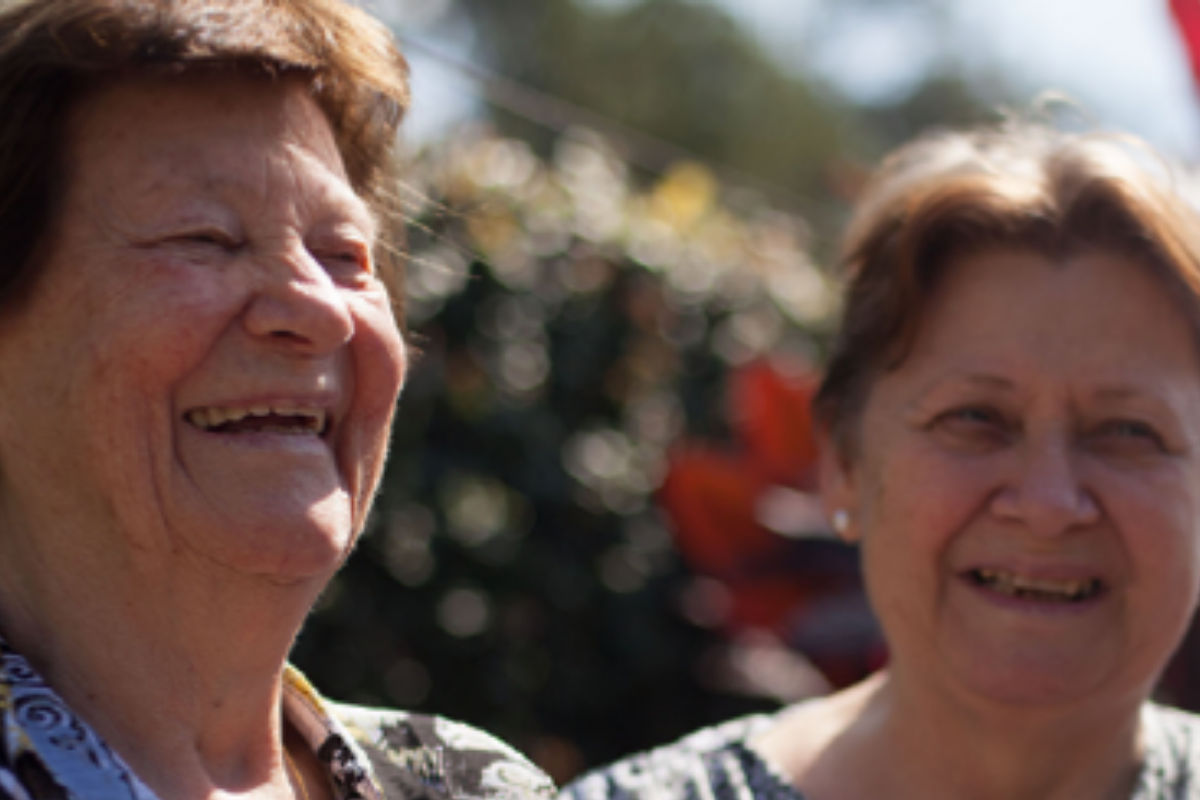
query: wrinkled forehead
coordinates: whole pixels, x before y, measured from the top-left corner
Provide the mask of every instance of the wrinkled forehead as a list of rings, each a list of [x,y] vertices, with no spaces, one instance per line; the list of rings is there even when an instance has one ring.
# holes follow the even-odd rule
[[[312,97],[307,83],[299,78],[272,79],[246,76],[201,74],[166,77],[138,77],[109,83],[88,94],[73,111],[68,125],[64,164],[66,197],[94,203],[105,198],[131,206],[155,206],[165,196],[202,196],[256,204],[264,210],[295,203],[306,216],[342,216],[373,234],[375,224],[365,203],[353,192],[329,121]]]

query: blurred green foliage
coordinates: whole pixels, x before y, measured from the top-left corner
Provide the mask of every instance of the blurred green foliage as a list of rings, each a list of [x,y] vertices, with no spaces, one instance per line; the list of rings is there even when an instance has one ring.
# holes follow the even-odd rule
[[[949,54],[931,60],[930,71],[911,91],[867,107],[850,103],[816,73],[782,66],[764,50],[762,44],[717,5],[695,0],[653,0],[610,7],[566,0],[531,0],[516,4],[491,0],[461,0],[456,7],[477,32],[477,51],[497,72],[632,129],[677,146],[780,190],[785,199],[802,198],[803,208],[791,209],[819,217],[812,222],[836,225],[838,207],[828,208],[831,172],[848,159],[873,162],[883,151],[931,126],[980,122],[995,103],[1006,99],[1001,81],[967,83]],[[929,26],[935,42],[946,24],[940,12],[946,0],[843,0],[823,6],[807,28],[796,30],[798,56],[790,66],[804,64],[804,51],[866,15],[900,10]],[[492,109],[500,131],[532,143],[544,155],[557,133],[503,110]],[[627,151],[622,155],[638,164],[644,160]],[[649,153],[651,162],[671,156]]]
[[[296,645],[294,659],[331,697],[434,711],[485,727],[526,750],[557,778],[734,714],[774,706],[784,695],[736,659],[755,648],[728,641],[713,584],[685,568],[655,496],[671,446],[687,435],[720,439],[729,432],[722,392],[729,369],[769,352],[816,364],[835,304],[826,256],[867,160],[931,122],[970,122],[984,116],[973,89],[947,74],[933,74],[910,95],[876,108],[854,107],[816,80],[782,69],[720,10],[684,0],[650,0],[613,10],[559,0],[465,0],[460,4],[494,70],[670,145],[649,159],[585,129],[550,130],[495,108],[489,126],[459,131],[415,158],[404,185],[410,216],[409,319],[417,352],[399,409],[389,468],[369,533],[327,592]],[[687,150],[695,160],[661,157]]]
[[[712,719],[766,703],[718,690],[702,668],[719,634],[688,619],[682,603],[694,580],[682,566],[653,498],[669,448],[686,430],[724,431],[720,386],[727,366],[778,348],[804,354],[814,347],[808,330],[826,320],[833,306],[829,283],[808,256],[806,227],[766,206],[737,215],[719,203],[716,180],[699,165],[681,165],[644,191],[631,184],[624,164],[596,137],[581,132],[563,137],[547,163],[522,142],[484,134],[461,136],[424,155],[405,188],[413,197],[409,312],[419,352],[400,406],[388,473],[371,532],[333,584],[298,644],[295,658],[332,696],[431,709],[483,725],[553,760],[560,777],[588,762],[651,744]]]
[[[750,36],[720,9],[683,0],[659,0],[612,11],[551,0],[533,0],[514,13],[510,4],[471,0],[466,4],[480,31],[486,31],[480,46],[502,73],[598,112],[624,124],[809,197],[823,187],[823,170],[853,144],[854,135],[847,110],[809,81],[783,72]],[[524,120],[500,117],[501,129],[542,146],[548,142],[548,132],[531,128]]]

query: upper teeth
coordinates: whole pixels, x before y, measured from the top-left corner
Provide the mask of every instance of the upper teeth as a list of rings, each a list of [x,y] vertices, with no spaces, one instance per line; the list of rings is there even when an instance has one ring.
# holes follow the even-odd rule
[[[250,417],[280,416],[298,418],[306,428],[318,433],[324,432],[327,414],[323,409],[290,404],[270,405],[263,404],[245,407],[203,407],[190,410],[186,413],[187,420],[192,424],[203,429],[212,429],[231,422],[237,422]]]
[[[980,579],[992,588],[1005,593],[1012,594],[1019,592],[1037,592],[1064,595],[1070,597],[1077,597],[1098,587],[1098,581],[1093,578],[1057,580],[1026,576],[999,570],[980,569],[975,571]]]

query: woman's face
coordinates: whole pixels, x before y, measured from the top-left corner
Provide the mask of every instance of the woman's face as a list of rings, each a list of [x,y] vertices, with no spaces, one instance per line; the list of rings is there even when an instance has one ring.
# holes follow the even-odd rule
[[[1121,256],[1089,252],[1058,263],[1024,251],[992,251],[953,262],[926,315],[910,357],[877,380],[864,407],[858,449],[847,465],[826,459],[826,503],[850,512],[849,536],[861,539],[864,579],[892,650],[892,670],[897,679],[968,697],[1015,703],[1129,702],[1143,697],[1184,631],[1195,605],[1200,572],[1200,364],[1189,326],[1162,286],[1141,265]]]
[[[0,521],[7,530],[33,529],[44,548],[60,537],[62,546],[184,555],[237,570],[287,579],[329,574],[360,530],[381,471],[394,403],[405,371],[405,352],[383,286],[372,270],[373,218],[349,185],[329,125],[301,82],[199,77],[182,81],[126,81],[87,98],[73,116],[66,151],[67,186],[31,298],[0,322]]]

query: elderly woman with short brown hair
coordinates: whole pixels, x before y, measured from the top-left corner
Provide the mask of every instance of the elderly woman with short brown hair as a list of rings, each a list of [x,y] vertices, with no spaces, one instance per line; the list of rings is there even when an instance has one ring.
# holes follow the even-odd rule
[[[550,792],[546,778],[514,751],[480,732],[439,718],[345,706],[323,700],[284,659],[316,596],[356,542],[377,486],[407,355],[395,312],[400,306],[391,150],[407,97],[406,67],[385,28],[341,0],[21,0],[0,7],[0,488],[0,798],[332,798],[537,797]]]
[[[833,526],[844,539],[860,544],[864,581],[890,650],[888,666],[856,686],[770,714],[735,720],[589,775],[563,793],[574,800],[611,797],[818,800],[849,798],[1138,798],[1200,798],[1200,725],[1197,717],[1150,702],[1153,686],[1192,618],[1200,588],[1200,218],[1181,196],[1181,179],[1147,150],[1128,140],[1011,123],[995,130],[930,135],[893,153],[867,189],[848,232],[843,261],[850,274],[842,325],[815,407],[823,441],[821,490]]]

